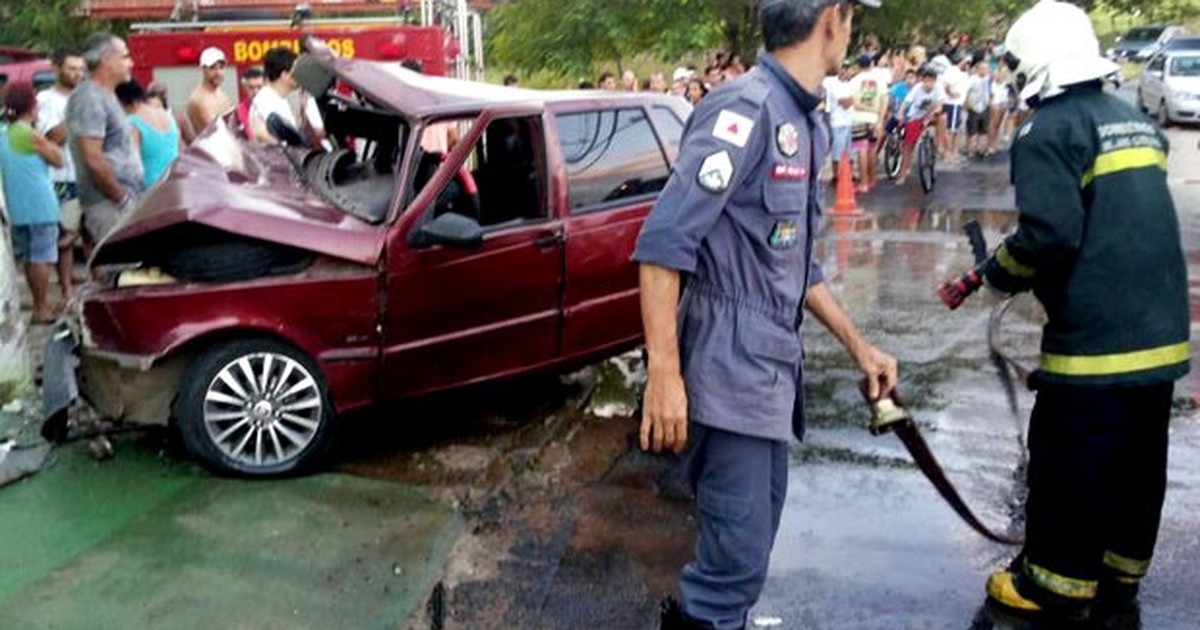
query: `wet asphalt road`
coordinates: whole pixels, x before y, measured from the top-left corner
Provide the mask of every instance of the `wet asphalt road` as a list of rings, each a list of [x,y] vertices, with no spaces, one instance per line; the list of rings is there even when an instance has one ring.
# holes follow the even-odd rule
[[[827,629],[1027,628],[983,610],[985,576],[1007,563],[1016,550],[986,541],[962,524],[913,465],[895,436],[871,437],[864,429],[867,413],[854,386],[854,368],[834,339],[818,326],[805,324],[808,431],[807,443],[795,446],[788,498],[766,589],[751,617],[751,627]],[[972,256],[960,228],[967,219],[979,218],[991,245],[1016,226],[1006,160],[997,160],[942,174],[933,196],[887,186],[858,200],[869,212],[860,219],[833,219],[821,243],[829,283],[867,336],[900,359],[903,390],[928,442],[969,504],[985,522],[1002,531],[1020,533],[1022,438],[1033,398],[1022,390],[1017,417],[1012,414],[985,347],[990,301],[978,295],[956,313],[947,312],[934,295],[935,284],[971,266]],[[1177,384],[1167,502],[1155,563],[1143,589],[1140,613],[1108,617],[1093,626],[1109,628],[1186,629],[1200,625],[1200,486],[1200,378],[1195,374]],[[1191,281],[1194,347],[1200,311],[1200,130],[1170,130],[1174,150],[1168,172],[1179,210]],[[1005,347],[1030,366],[1035,363],[1039,336],[1038,307],[1027,299],[1005,320]]]

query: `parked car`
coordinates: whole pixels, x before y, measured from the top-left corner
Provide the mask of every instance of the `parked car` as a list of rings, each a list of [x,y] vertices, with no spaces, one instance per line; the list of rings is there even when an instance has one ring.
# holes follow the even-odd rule
[[[294,75],[318,101],[334,151],[248,144],[221,119],[184,152],[169,174],[97,248],[90,265],[103,279],[83,296],[77,321],[61,323],[56,346],[78,342],[79,391],[102,415],[132,423],[165,424],[172,418],[188,450],[214,471],[265,477],[310,469],[325,455],[336,433],[339,414],[365,406],[540,370],[563,370],[631,349],[641,342],[638,273],[630,259],[641,224],[668,177],[690,109],[683,100],[663,95],[515,89],[413,74],[394,63],[341,60],[322,49],[299,58]],[[71,370],[47,362],[47,387]],[[303,137],[272,119],[278,137]]]
[[[1144,61],[1156,52],[1158,46],[1185,30],[1180,26],[1153,25],[1149,26],[1137,27],[1131,29],[1117,39],[1113,47],[1108,51],[1111,58],[1118,60],[1133,60]]]
[[[26,83],[33,86],[35,90],[40,90],[53,85],[56,79],[54,70],[51,62],[38,53],[24,49],[0,46],[0,91],[8,84]]]
[[[1138,90],[1138,104],[1142,111],[1154,115],[1161,127],[1166,127],[1177,122],[1200,122],[1200,51],[1184,51],[1163,53],[1151,59],[1143,73]]]

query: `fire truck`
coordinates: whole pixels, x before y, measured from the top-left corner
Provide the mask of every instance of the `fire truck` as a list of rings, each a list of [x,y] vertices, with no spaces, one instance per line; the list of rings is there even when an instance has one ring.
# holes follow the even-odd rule
[[[474,80],[483,79],[482,22],[477,3],[460,0],[307,0],[303,5],[294,0],[86,0],[83,11],[92,19],[133,20],[127,40],[134,63],[134,78],[144,85],[154,80],[166,86],[172,108],[182,106],[193,87],[200,81],[199,56],[204,49],[215,46],[225,53],[228,69],[222,89],[236,102],[240,75],[248,68],[262,63],[265,52],[281,45],[300,52],[301,39],[309,35],[324,41],[335,54],[345,58],[391,61],[419,60],[425,73]]]

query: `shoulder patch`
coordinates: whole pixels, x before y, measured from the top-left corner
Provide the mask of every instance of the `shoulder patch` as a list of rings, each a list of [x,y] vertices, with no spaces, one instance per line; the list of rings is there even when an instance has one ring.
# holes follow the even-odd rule
[[[697,182],[702,189],[713,193],[721,193],[728,189],[732,181],[734,170],[732,160],[728,151],[722,150],[707,157],[702,161],[697,177]]]
[[[740,148],[744,148],[749,139],[755,123],[752,119],[731,110],[723,109],[718,114],[712,133],[715,138],[722,140]]]
[[[1018,130],[1017,135],[1017,139],[1022,139],[1029,135],[1033,130],[1034,124],[1034,120],[1029,120]]]

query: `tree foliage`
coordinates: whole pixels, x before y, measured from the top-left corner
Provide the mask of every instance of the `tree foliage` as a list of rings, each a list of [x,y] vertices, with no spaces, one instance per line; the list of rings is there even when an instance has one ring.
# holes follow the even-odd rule
[[[1200,17],[1200,1],[1196,0],[1100,0],[1096,3],[1118,12],[1142,16],[1151,21],[1166,22],[1181,21]]]
[[[82,0],[21,0],[16,2],[0,0],[0,44],[24,47],[47,52],[61,46],[77,46],[90,33],[114,26],[107,23],[84,19],[79,10]]]
[[[528,71],[550,68],[567,75],[590,76],[598,65],[611,63],[620,68],[637,55],[647,54],[667,58],[719,46],[722,38],[721,20],[715,10],[717,3],[712,0],[522,0],[503,4],[491,12],[490,60],[505,66]]]
[[[667,60],[720,48],[739,52],[749,61],[762,42],[757,18],[759,0],[508,0],[491,13],[490,59],[504,66],[529,71],[551,69],[564,75],[587,76],[603,64],[620,67],[635,56],[648,54]],[[876,33],[887,45],[940,44],[950,36],[966,33],[977,39],[1002,38],[1012,18],[1033,5],[1037,0],[888,0],[880,10],[859,10],[857,33]],[[1102,4],[1114,10],[1141,15],[1151,20],[1172,21],[1200,15],[1200,0],[1072,0],[1087,11]]]

